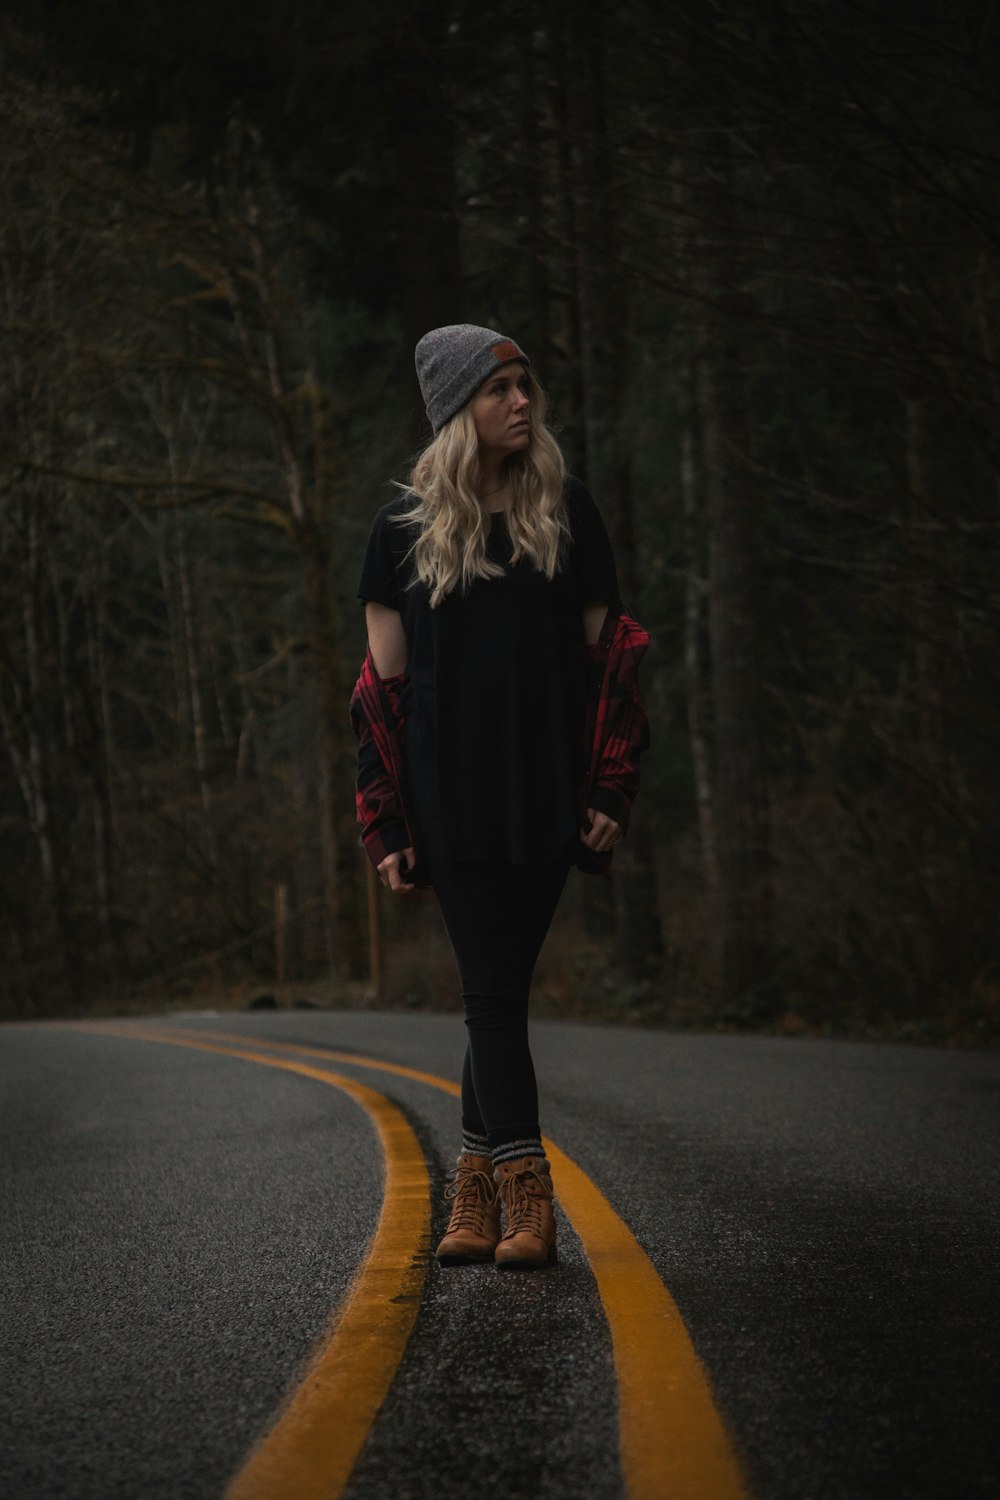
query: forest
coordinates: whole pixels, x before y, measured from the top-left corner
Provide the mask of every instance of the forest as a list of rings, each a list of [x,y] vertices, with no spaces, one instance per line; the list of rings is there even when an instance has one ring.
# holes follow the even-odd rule
[[[461,0],[385,0],[378,6],[152,3],[12,0],[0,30],[4,125],[0,146],[0,1010],[14,1019],[269,993],[336,1003],[453,1007],[459,998],[433,897],[393,898],[373,884],[357,840],[348,700],[365,648],[356,579],[372,519],[429,435],[413,371],[413,344],[436,324],[473,321],[517,337],[546,387],[568,467],[590,487],[612,532],[626,604],[652,634],[643,683],[652,736],[632,826],[609,878],[572,880],[538,972],[538,1013],[696,1026],[987,1043],[1000,1035],[1000,15],[979,1],[780,0],[511,2],[499,16]]]

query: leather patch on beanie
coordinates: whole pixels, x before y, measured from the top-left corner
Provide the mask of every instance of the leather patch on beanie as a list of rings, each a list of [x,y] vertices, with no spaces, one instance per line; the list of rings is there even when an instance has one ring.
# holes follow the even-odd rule
[[[521,358],[521,352],[515,342],[511,340],[507,340],[492,346],[492,352],[497,360],[498,364]]]

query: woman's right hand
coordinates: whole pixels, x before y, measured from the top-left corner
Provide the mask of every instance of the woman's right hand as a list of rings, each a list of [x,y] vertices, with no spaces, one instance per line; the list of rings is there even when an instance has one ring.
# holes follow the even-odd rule
[[[388,855],[376,868],[382,884],[393,891],[410,891],[416,888],[412,882],[408,883],[403,879],[404,875],[411,873],[415,865],[415,852],[412,846]]]

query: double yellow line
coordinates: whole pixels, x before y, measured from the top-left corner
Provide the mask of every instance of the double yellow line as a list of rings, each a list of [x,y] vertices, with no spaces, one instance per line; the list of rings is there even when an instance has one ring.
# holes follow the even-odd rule
[[[226,1500],[338,1500],[386,1395],[415,1323],[430,1254],[430,1183],[421,1149],[404,1115],[392,1101],[354,1079],[296,1058],[311,1057],[405,1077],[460,1097],[460,1088],[445,1078],[401,1065],[332,1049],[268,1041],[248,1048],[245,1038],[220,1032],[79,1023],[74,1029],[194,1048],[296,1073],[343,1090],[369,1113],[381,1141],[386,1177],[380,1216],[370,1249],[299,1382],[226,1491]],[[610,1331],[618,1386],[620,1455],[627,1500],[744,1500],[747,1494],[735,1454],[713,1400],[710,1385],[674,1301],[636,1239],[587,1175],[552,1142],[545,1140],[560,1204],[577,1233],[595,1277]]]

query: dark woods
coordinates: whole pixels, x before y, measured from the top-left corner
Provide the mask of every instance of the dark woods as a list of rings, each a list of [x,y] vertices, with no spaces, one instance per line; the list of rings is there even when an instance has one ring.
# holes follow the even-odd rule
[[[42,35],[28,6],[4,34],[0,239],[0,831],[0,983],[8,1015],[38,1015],[186,987],[274,977],[276,890],[282,892],[281,961],[289,980],[363,984],[368,963],[365,876],[355,834],[347,700],[364,642],[354,585],[370,518],[424,433],[410,363],[415,339],[434,323],[471,320],[517,333],[549,386],[566,456],[600,501],[615,535],[626,601],[654,634],[645,679],[654,740],[634,828],[610,882],[575,882],[551,941],[546,990],[554,1008],[689,1022],[854,1028],[877,1024],[963,1038],[995,1028],[1000,996],[997,938],[1000,716],[1000,123],[998,22],[987,5],[795,3],[509,6],[497,20],[463,1],[385,5],[349,18],[310,0],[279,16],[262,7],[109,4],[48,6]],[[381,904],[390,941],[386,997],[437,1000],[431,904]]]

